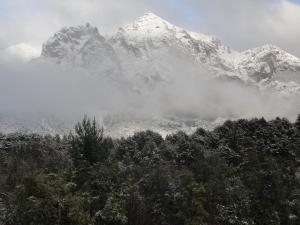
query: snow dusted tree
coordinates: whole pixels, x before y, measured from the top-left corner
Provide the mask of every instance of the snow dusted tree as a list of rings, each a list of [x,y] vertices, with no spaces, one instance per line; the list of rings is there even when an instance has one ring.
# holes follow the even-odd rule
[[[295,123],[295,126],[299,132],[300,130],[300,114],[299,114]]]

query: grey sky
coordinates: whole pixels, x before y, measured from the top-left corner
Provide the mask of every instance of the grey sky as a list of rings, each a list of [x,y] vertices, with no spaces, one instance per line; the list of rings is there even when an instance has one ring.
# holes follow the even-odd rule
[[[134,20],[146,11],[151,11],[177,25],[196,31],[217,36],[220,39],[226,44],[236,49],[241,50],[262,45],[267,43],[274,44],[300,57],[300,46],[299,42],[300,38],[300,5],[298,5],[297,0],[290,1],[286,0],[163,0],[71,0],[1,0],[0,5],[0,49],[16,44],[24,42],[33,45],[40,45],[55,32],[64,26],[77,25],[89,22],[98,27],[100,32],[103,34],[114,32],[118,27]]]

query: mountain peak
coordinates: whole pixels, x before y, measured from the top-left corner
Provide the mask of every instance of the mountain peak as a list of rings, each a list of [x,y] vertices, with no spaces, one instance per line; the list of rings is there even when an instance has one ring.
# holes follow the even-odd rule
[[[89,24],[91,23],[85,23],[87,24],[73,27],[65,27],[55,34],[54,37],[57,37],[63,35],[67,36],[71,38],[77,38],[79,39],[83,37],[84,36],[100,36],[97,27],[94,27]]]
[[[73,27],[65,27],[56,33],[43,45],[42,52],[42,56],[53,58],[63,58],[68,54],[69,50],[75,51],[83,47],[86,42],[92,39],[102,42],[105,40],[103,36],[100,35],[97,28],[92,26],[87,22],[86,25],[82,25]]]
[[[87,69],[91,71],[95,71],[100,74],[112,73],[115,71],[119,70],[118,58],[113,48],[105,38],[99,34],[98,29],[94,27],[88,23],[84,25],[73,27],[67,27],[62,29],[58,32],[46,42],[43,46],[42,53],[41,57],[49,59],[59,64],[76,65]]]
[[[138,18],[140,19],[155,20],[164,20],[162,18],[151,12],[146,12],[145,14]]]
[[[176,55],[181,55],[189,57],[196,61],[209,63],[219,57],[218,54],[220,53],[228,52],[228,48],[222,45],[221,41],[217,40],[217,39],[203,34],[192,32],[172,24],[151,12],[147,12],[135,21],[119,29],[117,33],[110,39],[112,44],[116,47],[120,47],[124,49],[126,53],[130,53],[132,55],[140,57],[148,58],[150,52],[154,52],[151,50],[159,50],[162,52],[172,49],[176,51]]]
[[[155,32],[155,33],[163,31],[169,28],[171,28],[176,27],[167,21],[158,16],[153,13],[149,12],[148,12],[143,15],[144,16],[139,17],[136,21],[125,26],[124,29],[128,31],[143,31],[147,33],[151,33]]]
[[[300,60],[300,59],[293,55],[289,53],[274,45],[270,44],[265,44],[263,46],[247,50],[248,51],[243,52],[244,55],[251,55],[252,57],[265,58],[270,55],[280,61],[287,61],[299,64]]]

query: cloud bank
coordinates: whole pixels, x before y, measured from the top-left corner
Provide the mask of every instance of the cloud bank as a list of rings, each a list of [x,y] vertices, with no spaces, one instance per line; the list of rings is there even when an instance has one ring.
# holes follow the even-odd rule
[[[101,33],[105,34],[113,32],[119,27],[134,20],[146,11],[152,11],[157,14],[175,24],[186,27],[193,30],[205,33],[215,35],[234,48],[242,50],[268,43],[277,45],[282,48],[300,57],[300,47],[299,43],[300,35],[299,25],[300,17],[300,5],[287,0],[195,0],[168,0],[164,1],[152,0],[126,0],[118,1],[96,0],[45,0],[41,1],[35,0],[5,0],[0,2],[0,28],[0,48],[8,47],[15,44],[24,43],[35,45],[40,45],[55,32],[64,26],[84,24],[88,22],[98,27]]]
[[[265,44],[273,44],[278,46],[299,57],[300,55],[300,47],[299,43],[300,35],[299,25],[300,17],[300,5],[286,0],[229,0],[231,1],[213,0],[208,1],[202,0],[189,0],[202,14],[202,19],[198,22],[199,32],[201,29],[207,32],[212,32],[221,38],[229,45],[241,50],[258,46]]]

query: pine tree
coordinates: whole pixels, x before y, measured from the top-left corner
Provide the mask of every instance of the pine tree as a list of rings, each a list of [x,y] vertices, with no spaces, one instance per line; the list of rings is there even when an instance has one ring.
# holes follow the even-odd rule
[[[81,160],[85,160],[91,164],[98,162],[102,162],[106,160],[108,156],[108,149],[105,145],[107,144],[106,140],[103,136],[103,129],[99,128],[95,120],[92,121],[85,116],[82,122],[77,124],[75,127],[75,135],[72,135],[72,143],[71,156],[73,160],[75,167],[78,165]]]

